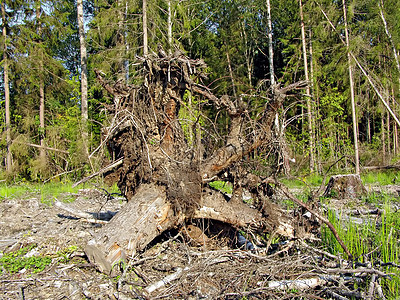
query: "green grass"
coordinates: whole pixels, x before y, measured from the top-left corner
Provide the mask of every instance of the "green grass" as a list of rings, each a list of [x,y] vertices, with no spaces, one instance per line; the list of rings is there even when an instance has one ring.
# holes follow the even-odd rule
[[[366,260],[376,263],[382,262],[387,263],[391,262],[396,264],[400,263],[399,257],[400,255],[400,212],[393,211],[390,204],[394,199],[384,195],[383,208],[385,212],[379,219],[372,217],[367,222],[362,225],[356,225],[350,222],[342,221],[336,217],[334,211],[328,211],[328,218],[336,228],[339,235],[346,245],[353,256],[355,260],[362,262]],[[391,273],[396,274],[390,279],[382,279],[382,287],[386,296],[390,299],[397,299],[400,295],[400,270],[391,266],[387,266],[383,269],[387,274]],[[339,253],[344,257],[343,250],[329,229],[325,226],[322,227],[322,238],[323,244],[328,251],[336,255]]]
[[[68,183],[68,184],[58,182],[56,183],[37,184],[31,183],[24,183],[16,185],[2,184],[0,186],[0,200],[7,198],[14,199],[18,199],[32,197],[39,197],[42,203],[51,204],[55,198],[61,197],[64,202],[73,201],[75,198],[68,194],[73,194],[78,192],[80,188],[78,187],[72,188],[72,184]]]
[[[279,181],[289,188],[304,188],[308,186],[314,187],[318,187],[322,184],[323,178],[323,176],[316,174],[312,174],[312,175],[294,178],[280,178]],[[326,178],[329,179],[329,178],[330,177]]]
[[[400,172],[396,171],[388,171],[384,172],[370,172],[361,175],[361,178],[364,184],[372,184],[387,185],[400,183]]]

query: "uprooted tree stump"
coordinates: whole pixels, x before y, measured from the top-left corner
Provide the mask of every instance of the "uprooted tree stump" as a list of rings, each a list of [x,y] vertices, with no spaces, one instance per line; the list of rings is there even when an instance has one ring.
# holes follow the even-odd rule
[[[260,189],[260,178],[250,174],[234,178],[232,199],[227,199],[225,195],[207,186],[210,181],[217,180],[245,156],[254,150],[271,142],[271,128],[276,114],[289,91],[304,86],[304,81],[284,88],[275,88],[273,99],[268,100],[259,112],[249,112],[250,103],[255,95],[232,98],[226,95],[219,98],[203,85],[198,83],[206,76],[204,72],[206,65],[202,60],[191,60],[178,51],[172,55],[168,56],[161,54],[142,58],[145,79],[142,84],[135,86],[107,82],[101,72],[96,72],[99,80],[103,86],[114,98],[114,104],[106,107],[113,117],[103,134],[109,151],[113,160],[123,159],[122,163],[106,174],[106,179],[117,183],[121,191],[129,201],[112,219],[87,245],[86,252],[91,262],[105,273],[111,273],[114,265],[129,255],[133,255],[144,248],[155,238],[163,232],[181,225],[187,220],[201,218],[217,220],[227,223],[236,228],[245,228],[261,232],[265,231],[290,237],[306,235],[306,230],[299,230],[298,223],[285,211],[268,199]],[[204,102],[226,112],[230,119],[229,131],[225,138],[221,138],[218,149],[207,152],[207,147],[203,145],[199,119],[203,117],[199,111],[193,114],[184,98],[185,92],[198,97]],[[192,127],[193,138],[188,143],[178,114],[182,107],[188,109],[193,121]],[[256,208],[252,208],[242,201],[242,191],[244,187],[251,191],[258,204]]]
[[[336,175],[331,177],[329,181],[325,191],[323,195],[325,197],[329,197],[341,199],[353,199],[368,195],[366,190],[359,175],[353,174],[348,174],[344,175]]]

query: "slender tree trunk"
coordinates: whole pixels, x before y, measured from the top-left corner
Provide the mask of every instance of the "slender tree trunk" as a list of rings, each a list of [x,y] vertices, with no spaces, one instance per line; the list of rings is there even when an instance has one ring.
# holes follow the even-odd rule
[[[387,111],[387,117],[386,115],[387,121],[386,119],[387,133],[387,151],[389,155],[389,160],[390,158],[390,156],[392,152],[391,151],[391,142],[390,125],[390,115]]]
[[[245,47],[245,55],[246,59],[247,75],[250,86],[252,84],[252,80],[253,60],[253,48],[249,45],[248,38],[245,27],[243,21],[242,24],[242,34],[244,39]]]
[[[315,139],[314,134],[312,120],[313,120],[311,102],[311,97],[309,80],[308,67],[307,53],[304,19],[302,2],[303,1],[299,0],[300,11],[301,25],[301,33],[303,53],[303,59],[305,75],[305,80],[307,81],[306,90],[307,114],[308,125],[309,141],[309,163],[310,171],[313,172],[315,171],[314,142]]]
[[[142,15],[143,21],[142,19],[143,25],[143,55],[146,57],[148,54],[148,38],[147,19],[147,0],[141,0],[143,1],[142,4],[143,5],[142,10]]]
[[[399,90],[400,92],[400,64],[398,56],[398,53],[394,42],[393,41],[392,36],[388,28],[386,20],[384,14],[384,10],[383,12],[384,5],[383,0],[380,0],[380,3],[377,5],[379,6],[380,14],[383,24],[384,24],[385,32],[388,38],[392,48],[393,54],[398,72]]]
[[[393,151],[394,155],[397,155],[398,153],[398,126],[395,122],[393,125]],[[396,111],[396,107],[395,96],[393,85],[392,88],[392,100],[393,110]]]
[[[232,85],[233,94],[236,99],[236,91],[234,79],[233,72],[230,59],[229,53],[228,46],[226,46],[227,50],[226,48],[226,55],[228,64],[228,68],[231,79]]]
[[[3,36],[3,66],[4,84],[5,104],[5,108],[6,142],[6,172],[10,172],[12,168],[12,157],[10,148],[11,144],[11,133],[10,100],[9,82],[8,71],[8,67],[7,44],[7,32],[6,27],[5,4],[4,0],[1,5],[2,16],[3,32],[2,30]]]
[[[274,65],[273,60],[274,62],[273,55],[273,43],[272,32],[272,28],[271,11],[270,0],[267,0],[267,16],[268,36],[268,40],[269,60],[270,80],[270,82],[271,86],[274,93],[275,86],[275,82]]]
[[[81,108],[82,130],[82,135],[85,148],[85,152],[88,153],[88,131],[87,127],[88,119],[88,91],[87,72],[88,74],[87,67],[87,52],[86,47],[84,27],[83,8],[83,0],[77,0],[77,18],[79,30],[80,49],[81,77]]]
[[[353,133],[354,142],[355,162],[355,173],[360,174],[359,160],[358,139],[358,134],[357,123],[355,103],[355,99],[354,86],[352,64],[350,51],[349,46],[349,36],[347,18],[347,13],[346,4],[345,0],[343,0],[343,12],[345,28],[345,33],[347,52],[348,62],[349,66],[348,67],[350,86],[351,103],[352,111]]]
[[[384,112],[382,112],[381,117],[381,127],[382,149],[383,161],[385,164],[386,160],[386,147],[385,130],[386,130],[385,127]]]
[[[128,18],[128,2],[126,2],[125,5],[125,10],[124,19],[125,23],[124,32],[125,52],[126,58],[124,62],[125,72],[125,76],[126,84],[129,84],[129,74],[130,70],[129,63],[129,56],[130,49],[128,41],[128,29],[126,23],[126,22]]]
[[[319,174],[321,171],[320,164],[319,143],[320,137],[318,133],[318,127],[317,121],[318,123],[319,107],[318,93],[316,93],[315,88],[314,81],[315,83],[314,70],[313,48],[312,41],[312,31],[310,28],[309,33],[309,37],[310,41],[309,44],[310,66],[310,75],[311,99],[314,99],[315,102],[314,107],[314,113],[311,120],[312,121],[312,125],[315,143],[314,145],[315,147],[315,169]]]
[[[168,0],[168,4],[167,2],[168,8],[168,15],[167,20],[168,34],[167,32],[168,38],[168,48],[169,54],[171,54],[172,48],[172,15],[171,4],[171,0]]]
[[[44,82],[43,78],[44,74],[44,68],[43,64],[44,64],[43,60],[44,60],[43,50],[40,48],[38,49],[39,63],[39,70],[40,74],[39,75],[39,120],[40,126],[39,124],[40,144],[41,145],[40,152],[40,160],[45,161],[46,152],[45,147],[45,105]],[[40,2],[36,8],[37,30],[39,36],[41,41],[41,30],[42,32],[41,23],[41,7]]]

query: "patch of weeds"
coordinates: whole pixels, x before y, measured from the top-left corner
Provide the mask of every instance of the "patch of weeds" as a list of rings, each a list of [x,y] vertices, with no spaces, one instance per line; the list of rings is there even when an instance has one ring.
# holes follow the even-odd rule
[[[228,182],[220,181],[212,181],[214,182],[210,182],[209,185],[211,187],[222,192],[230,194],[232,193],[232,184]]]
[[[366,219],[364,223],[360,225],[355,224],[350,221],[342,221],[342,215],[337,216],[333,210],[328,210],[327,216],[330,221],[335,227],[339,235],[355,259],[361,262],[365,262],[365,259],[373,263],[393,263],[398,265],[400,262],[400,245],[398,241],[400,240],[400,212],[392,210],[391,205],[392,198],[386,196],[379,200],[383,207],[384,212],[379,219],[373,218]],[[382,279],[382,287],[387,298],[392,299],[397,299],[400,295],[400,270],[389,265],[382,267],[382,270],[388,274],[395,274],[389,279]],[[324,225],[321,230],[321,236],[323,244],[328,251],[336,255],[340,253],[345,256],[341,247],[334,237],[331,231]]]
[[[388,197],[386,193],[380,193],[370,192],[372,193],[367,193],[369,194],[365,197],[362,197],[362,200],[366,203],[374,204],[376,205],[382,203],[383,200]]]
[[[0,259],[0,273],[9,272],[7,273],[13,274],[18,272],[24,269],[28,270],[34,273],[38,273],[43,271],[52,261],[52,258],[48,256],[33,256],[27,257],[26,254],[33,249],[36,248],[36,245],[31,245],[21,248],[16,251],[4,254]]]
[[[72,258],[72,254],[78,250],[78,247],[74,245],[67,248],[62,250],[62,251],[57,252],[57,256],[61,257],[60,262],[64,263],[68,263],[71,259]]]

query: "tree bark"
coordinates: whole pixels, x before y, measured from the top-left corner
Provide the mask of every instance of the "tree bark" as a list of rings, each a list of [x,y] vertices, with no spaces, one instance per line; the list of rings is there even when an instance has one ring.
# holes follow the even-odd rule
[[[305,30],[303,10],[302,0],[299,0],[300,9],[301,29],[301,34],[303,54],[303,60],[305,76],[305,80],[307,81],[306,90],[307,115],[308,124],[309,142],[309,163],[310,171],[313,172],[315,171],[315,155],[314,157],[315,150],[314,141],[315,139],[313,127],[313,118],[311,102],[311,98],[309,78],[308,67],[307,52]]]
[[[273,43],[272,30],[271,9],[270,0],[266,0],[267,10],[267,15],[268,35],[268,41],[269,59],[270,79],[270,84],[272,88],[272,91],[274,91],[275,85],[274,63],[273,54]]]
[[[40,153],[40,158],[42,162],[46,161],[45,138],[45,104],[44,81],[43,77],[44,75],[44,57],[43,50],[39,48],[38,50],[39,62],[39,73],[40,71],[39,78],[39,120],[40,126],[39,124],[40,146],[41,144]],[[41,7],[40,2],[36,8],[37,30],[40,41],[41,39],[42,27],[41,20]]]
[[[398,52],[397,50],[391,34],[388,28],[388,27],[384,14],[383,7],[384,9],[384,4],[383,0],[380,0],[380,3],[378,3],[380,14],[385,30],[385,32],[389,40],[391,46],[397,69],[398,73],[398,81],[399,85],[398,86],[400,92],[400,64],[398,56]]]
[[[88,91],[87,72],[88,74],[87,67],[87,54],[85,36],[84,27],[83,4],[83,0],[77,0],[77,18],[79,31],[80,51],[81,78],[81,111],[82,129],[82,133],[83,141],[86,153],[88,153],[88,127],[87,129],[88,123]]]
[[[143,39],[143,55],[145,58],[148,54],[148,38],[147,19],[147,0],[142,0],[142,15]]]
[[[8,57],[7,50],[8,52],[7,41],[6,17],[5,12],[5,3],[3,0],[1,4],[2,18],[2,22],[3,26],[2,30],[3,38],[3,67],[4,83],[5,105],[5,114],[6,136],[6,168],[7,172],[10,172],[12,168],[12,156],[10,148],[11,144],[11,127],[10,104],[10,93],[9,89],[8,62]]]
[[[352,61],[350,51],[349,33],[348,30],[347,15],[346,2],[343,0],[343,12],[345,28],[345,35],[347,51],[348,63],[348,67],[350,87],[351,104],[352,112],[353,131],[354,149],[355,155],[354,153],[355,163],[355,172],[358,176],[360,173],[359,159],[358,140],[358,130],[356,113],[355,100],[354,86],[352,65]]]

